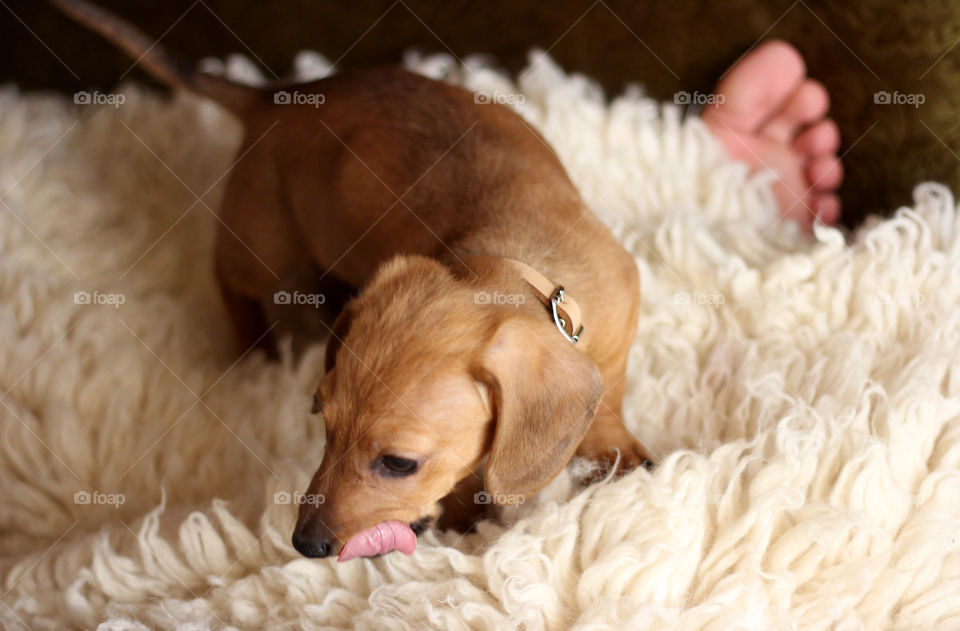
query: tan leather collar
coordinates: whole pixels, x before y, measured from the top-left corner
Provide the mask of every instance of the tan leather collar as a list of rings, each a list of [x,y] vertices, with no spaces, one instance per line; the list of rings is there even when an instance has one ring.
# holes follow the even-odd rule
[[[573,298],[565,293],[563,287],[552,282],[545,276],[530,266],[514,259],[504,258],[507,263],[517,270],[520,275],[533,289],[539,300],[549,308],[555,324],[567,340],[574,344],[578,342],[583,331],[581,310]]]

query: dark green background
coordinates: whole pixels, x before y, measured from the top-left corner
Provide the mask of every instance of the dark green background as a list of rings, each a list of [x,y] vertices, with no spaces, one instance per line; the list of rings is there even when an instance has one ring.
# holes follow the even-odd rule
[[[846,222],[853,225],[868,213],[885,213],[909,201],[913,185],[924,179],[940,180],[955,188],[960,178],[960,120],[957,115],[960,5],[947,1],[899,3],[795,2],[631,2],[624,0],[549,2],[495,0],[486,2],[405,0],[358,0],[351,2],[180,0],[161,2],[103,0],[102,5],[133,21],[152,36],[163,36],[163,44],[188,61],[238,52],[258,58],[272,74],[284,75],[298,50],[315,49],[346,66],[398,62],[403,51],[412,47],[426,52],[489,53],[505,68],[514,72],[524,66],[528,49],[546,48],[563,68],[594,76],[613,95],[629,82],[641,82],[655,98],[669,100],[680,89],[707,91],[727,66],[763,37],[781,37],[794,43],[807,58],[811,75],[825,82],[833,98],[833,112],[843,135],[847,179],[842,191]],[[70,93],[83,88],[109,89],[130,68],[130,60],[94,35],[67,20],[43,1],[2,1],[0,8],[0,83],[13,82],[27,89],[55,89]],[[920,107],[874,104],[874,92],[923,93],[926,102]],[[134,70],[127,77],[146,82],[143,72]]]

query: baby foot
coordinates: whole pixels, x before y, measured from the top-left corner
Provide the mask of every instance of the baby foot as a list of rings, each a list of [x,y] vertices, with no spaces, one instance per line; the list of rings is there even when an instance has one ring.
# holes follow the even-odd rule
[[[796,49],[782,40],[770,40],[760,45],[736,63],[718,83],[715,94],[723,96],[723,103],[705,109],[701,116],[714,135],[722,142],[731,157],[745,162],[755,169],[772,169],[780,177],[773,190],[782,214],[810,230],[815,217],[827,224],[834,224],[840,217],[840,202],[836,192],[843,178],[843,169],[837,154],[840,142],[839,130],[835,122],[826,117],[830,99],[823,84],[807,78],[804,61]]]

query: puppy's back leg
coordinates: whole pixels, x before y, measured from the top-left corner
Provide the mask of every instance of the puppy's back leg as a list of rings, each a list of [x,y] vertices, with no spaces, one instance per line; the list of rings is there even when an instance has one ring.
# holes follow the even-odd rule
[[[252,348],[263,348],[271,359],[277,359],[277,352],[275,340],[270,332],[271,328],[268,322],[263,308],[259,299],[241,293],[243,288],[233,281],[236,277],[229,271],[229,267],[222,264],[223,259],[218,256],[217,269],[217,278],[223,300],[232,323],[234,332],[236,336],[238,350],[242,353]]]
[[[284,206],[280,182],[270,155],[255,149],[244,156],[231,173],[221,208],[215,255],[216,274],[223,298],[236,332],[240,351],[244,352],[253,347],[263,348],[273,357],[276,353],[275,340],[270,333],[271,325],[267,320],[262,301],[270,299],[283,278],[310,261],[291,214]]]

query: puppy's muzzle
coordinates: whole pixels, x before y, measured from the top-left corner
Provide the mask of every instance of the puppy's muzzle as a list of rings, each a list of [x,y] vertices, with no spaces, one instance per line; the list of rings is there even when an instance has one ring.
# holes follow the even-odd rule
[[[313,558],[322,558],[330,556],[333,551],[333,545],[331,540],[327,539],[322,539],[314,540],[301,538],[298,532],[295,532],[292,538],[293,545],[296,550],[306,557]]]
[[[309,520],[302,526],[298,525],[295,529],[291,540],[295,549],[307,558],[324,558],[332,555],[337,551],[333,536],[325,525],[317,520]],[[418,537],[436,520],[433,516],[426,516],[408,525]]]
[[[296,527],[292,537],[292,546],[305,557],[314,558],[323,558],[332,555],[335,551],[334,538],[327,527],[316,520],[310,520],[305,523]]]

